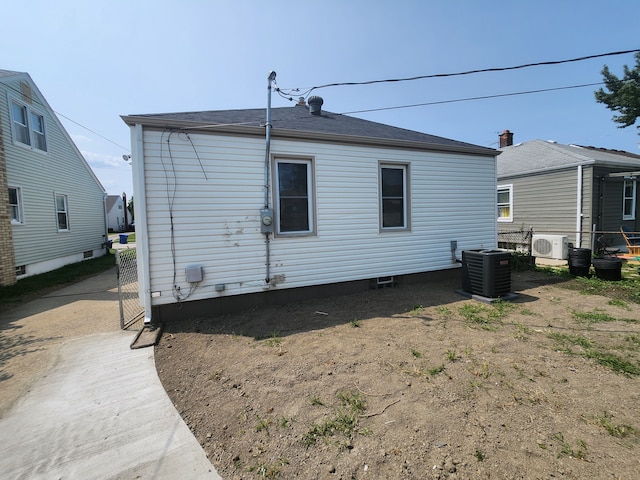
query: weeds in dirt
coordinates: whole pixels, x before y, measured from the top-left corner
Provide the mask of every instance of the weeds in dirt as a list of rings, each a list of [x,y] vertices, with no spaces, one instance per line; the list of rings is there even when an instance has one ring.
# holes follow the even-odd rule
[[[552,436],[560,445],[560,451],[557,455],[558,459],[563,456],[567,456],[571,458],[575,458],[584,460],[586,456],[587,446],[585,442],[579,439],[577,442],[578,446],[578,450],[574,450],[568,442],[564,439],[564,435],[560,432],[559,432]]]
[[[486,330],[493,331],[497,330],[502,323],[502,319],[508,315],[512,310],[516,308],[513,304],[500,300],[488,305],[477,303],[466,303],[458,309],[459,314],[473,327],[477,327]]]
[[[622,424],[614,425],[612,422],[612,416],[605,411],[602,415],[594,416],[594,420],[596,424],[601,426],[605,428],[610,435],[617,438],[625,438],[631,436],[640,436],[640,431],[631,426],[627,424]]]
[[[597,345],[592,341],[584,337],[556,333],[552,333],[548,336],[553,340],[561,345],[560,351],[572,355],[579,355],[585,358],[594,360],[599,364],[610,369],[615,372],[630,375],[640,375],[640,365],[615,354],[607,351],[602,347]],[[574,351],[570,346],[577,346],[581,347],[581,351]]]
[[[418,358],[422,357],[422,353],[419,351],[413,348],[411,348],[410,351],[414,358]]]
[[[313,423],[310,429],[303,437],[303,443],[307,448],[313,445],[321,438],[326,439],[340,433],[349,438],[351,438],[357,426],[359,417],[366,408],[366,404],[364,400],[358,392],[344,392],[340,391],[336,395],[341,404],[331,417],[319,423]]]
[[[441,373],[445,370],[445,366],[444,365],[440,365],[440,366],[435,367],[428,370],[428,374],[433,377]]]
[[[310,400],[311,405],[314,406],[324,406],[324,404],[320,398],[316,395],[314,395]]]
[[[616,318],[610,315],[604,311],[600,309],[595,309],[591,312],[573,312],[573,316],[576,320],[591,323],[599,323],[612,322],[619,321],[627,323],[636,323],[639,321],[635,319],[620,318]]]
[[[257,433],[258,432],[265,430],[268,435],[268,431],[270,424],[271,426],[271,419],[265,418],[259,418],[255,428]]]
[[[359,328],[361,326],[359,320],[355,319],[350,321],[350,326],[354,328]]]
[[[279,335],[279,332],[275,331],[274,331],[268,339],[267,338],[266,344],[271,347],[278,347],[282,343],[282,339]]]
[[[281,471],[282,467],[289,464],[289,462],[285,457],[280,457],[277,462],[269,464],[264,463],[251,467],[247,469],[250,473],[255,473],[258,477],[268,479],[274,479],[278,477]]]
[[[572,290],[576,290],[583,294],[594,295],[600,295],[608,297],[611,299],[616,300],[633,303],[640,303],[640,280],[636,278],[631,277],[628,272],[623,272],[623,280],[614,282],[599,279],[595,277],[590,278],[582,277],[578,277],[568,282],[563,283],[559,286]]]
[[[448,349],[446,352],[446,357],[449,362],[454,362],[459,359],[459,357],[456,352],[455,350]]]
[[[412,316],[419,316],[422,314],[425,307],[422,305],[416,305],[409,311],[409,315]]]
[[[486,456],[481,450],[476,450],[475,452],[475,456],[478,461],[481,462],[485,460]]]

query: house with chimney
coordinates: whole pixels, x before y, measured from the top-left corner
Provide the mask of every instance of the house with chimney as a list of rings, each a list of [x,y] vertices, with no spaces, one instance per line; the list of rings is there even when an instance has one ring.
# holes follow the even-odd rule
[[[532,228],[537,234],[566,235],[569,243],[579,248],[597,249],[593,242],[603,235],[607,243],[625,248],[620,232],[621,227],[633,232],[640,232],[640,221],[638,214],[637,180],[640,175],[640,155],[624,151],[577,145],[563,145],[554,141],[534,140],[514,144],[512,131],[506,130],[500,135],[500,154],[497,159],[497,225],[500,232]]]
[[[460,275],[458,258],[463,249],[496,248],[496,150],[327,111],[318,96],[288,107],[122,116],[131,130],[139,286],[146,322],[165,321],[189,315],[210,315],[231,310],[322,295],[343,294],[370,288]]]

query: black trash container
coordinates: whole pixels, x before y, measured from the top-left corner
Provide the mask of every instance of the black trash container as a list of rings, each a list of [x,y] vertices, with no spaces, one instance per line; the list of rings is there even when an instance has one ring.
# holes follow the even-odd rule
[[[569,271],[572,275],[588,277],[591,264],[591,250],[583,248],[569,248],[568,255],[568,261]]]
[[[621,274],[622,260],[618,258],[593,258],[592,261],[595,271],[596,277],[603,280],[616,281],[620,281],[622,278]]]
[[[511,253],[499,250],[478,249],[476,250],[466,250],[462,252],[462,288],[467,292],[485,297],[494,298],[500,297],[509,293],[511,288]]]

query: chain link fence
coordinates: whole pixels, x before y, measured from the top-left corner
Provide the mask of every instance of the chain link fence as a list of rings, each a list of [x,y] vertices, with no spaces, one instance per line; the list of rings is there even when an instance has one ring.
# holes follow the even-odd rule
[[[533,229],[520,229],[522,230],[506,231],[498,231],[498,247],[504,249],[531,256],[532,248]]]
[[[140,302],[138,288],[137,259],[137,253],[135,248],[115,250],[118,281],[119,304],[120,310],[120,323],[121,329],[142,328],[144,321],[144,308]]]

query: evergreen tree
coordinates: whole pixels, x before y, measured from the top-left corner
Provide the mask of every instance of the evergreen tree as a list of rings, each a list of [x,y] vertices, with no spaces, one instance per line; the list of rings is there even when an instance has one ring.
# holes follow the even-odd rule
[[[628,127],[634,124],[640,115],[640,51],[635,54],[636,63],[635,68],[631,69],[625,64],[623,68],[624,76],[620,79],[615,75],[610,72],[609,68],[605,65],[602,72],[605,87],[610,92],[606,92],[601,88],[595,92],[595,97],[597,102],[605,104],[609,109],[620,114],[612,116],[615,123],[620,123],[619,128],[623,128]]]

